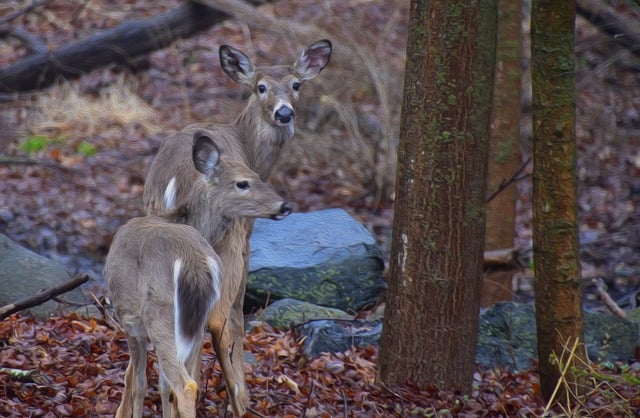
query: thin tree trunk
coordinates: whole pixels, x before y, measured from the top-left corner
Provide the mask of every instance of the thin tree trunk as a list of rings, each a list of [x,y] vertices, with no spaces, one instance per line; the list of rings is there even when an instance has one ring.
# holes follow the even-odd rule
[[[495,55],[496,1],[461,2],[413,0],[410,7],[409,32],[398,163],[389,286],[381,344],[378,378],[387,384],[412,383],[422,387],[432,384],[448,388],[453,387],[470,391],[475,361],[484,241],[486,182],[490,108]]]
[[[577,220],[577,193],[574,80],[575,76],[574,29],[576,5],[575,0],[558,1],[552,0],[533,0],[531,16],[532,28],[532,81],[534,148],[533,213],[533,235],[536,308],[539,366],[542,392],[546,399],[550,398],[560,375],[559,366],[551,361],[552,354],[559,358],[566,346],[570,347],[576,340],[583,341],[583,332],[580,283],[580,271]],[[564,376],[570,381],[572,376]]]
[[[498,1],[498,32],[496,52],[496,65],[492,107],[491,140],[487,183],[489,192],[498,189],[501,183],[512,177],[520,165],[520,135],[522,56],[522,1]],[[486,250],[494,250],[513,247],[515,235],[515,221],[517,185],[513,184],[503,190],[487,205],[487,223]],[[515,270],[488,270],[485,274],[481,302],[481,306],[489,306],[499,301],[512,299],[512,278]]]

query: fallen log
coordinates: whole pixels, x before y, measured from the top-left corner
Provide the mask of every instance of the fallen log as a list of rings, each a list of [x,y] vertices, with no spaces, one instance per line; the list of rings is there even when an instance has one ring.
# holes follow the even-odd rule
[[[13,93],[41,89],[50,85],[57,80],[74,78],[92,70],[111,63],[134,66],[140,57],[167,46],[178,39],[188,37],[230,17],[228,14],[196,2],[187,2],[177,8],[145,20],[127,21],[112,29],[97,33],[87,38],[70,44],[54,51],[35,54],[27,57],[15,63],[0,69],[0,93]],[[262,2],[251,0],[247,2],[256,5]]]
[[[49,289],[44,289],[33,295],[11,304],[0,307],[0,321],[12,314],[20,311],[43,303],[59,295],[67,292],[79,286],[89,280],[89,276],[85,274],[79,274],[74,276],[69,280],[59,285]]]

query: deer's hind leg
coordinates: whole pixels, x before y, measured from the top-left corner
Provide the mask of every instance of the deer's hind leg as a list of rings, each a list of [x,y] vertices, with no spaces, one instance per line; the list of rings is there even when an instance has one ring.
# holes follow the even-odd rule
[[[147,342],[147,337],[133,336],[127,333],[127,338],[130,357],[129,363],[125,372],[125,385],[122,400],[115,414],[115,418],[141,418],[143,412],[144,400],[147,384],[146,370],[147,358],[147,352],[146,348]]]
[[[166,338],[166,327],[161,323],[157,323],[158,329],[150,329],[149,334],[155,349],[159,366],[160,390],[162,401],[162,418],[196,418],[196,403],[198,392],[198,382],[191,377],[186,365],[178,361],[175,342],[175,338]],[[199,352],[201,347],[201,338],[192,350]],[[193,356],[193,351],[189,357]]]

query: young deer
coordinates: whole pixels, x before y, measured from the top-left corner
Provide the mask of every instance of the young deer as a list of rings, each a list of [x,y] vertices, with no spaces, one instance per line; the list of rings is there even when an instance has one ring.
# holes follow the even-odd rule
[[[211,316],[208,324],[227,385],[231,405],[235,415],[242,416],[249,404],[249,397],[245,383],[243,353],[244,320],[243,315],[243,306],[249,255],[249,238],[253,224],[252,220],[236,219],[230,222],[223,237],[217,241],[216,225],[208,224],[207,213],[219,203],[214,200],[193,202],[196,171],[190,167],[188,139],[196,129],[206,129],[221,144],[222,150],[242,160],[264,180],[268,180],[282,148],[293,137],[295,113],[293,105],[298,98],[299,89],[304,82],[317,76],[329,61],[332,49],[331,43],[327,40],[319,40],[305,49],[294,64],[290,66],[255,67],[247,56],[235,48],[224,45],[220,48],[220,59],[223,70],[234,80],[248,88],[251,92],[247,105],[233,123],[227,125],[211,124],[199,124],[188,127],[164,140],[147,176],[143,199],[148,214],[161,214],[181,205],[187,204],[192,206],[192,217],[188,222],[202,233],[220,256],[223,267],[223,283],[229,287],[222,292],[222,297],[229,297],[233,306],[229,318],[225,322],[215,311]]]
[[[125,393],[116,414],[117,418],[142,417],[144,396],[146,388],[147,342],[152,341],[158,358],[163,417],[196,418],[195,409],[198,387],[201,345],[207,320],[212,315],[228,315],[231,309],[231,298],[225,294],[227,286],[223,283],[221,261],[205,238],[193,227],[183,223],[191,220],[193,207],[189,204],[201,199],[213,199],[217,204],[206,211],[211,238],[220,239],[229,220],[238,217],[265,217],[280,219],[290,214],[291,206],[283,200],[253,172],[244,165],[222,155],[212,139],[204,131],[195,131],[192,142],[192,166],[201,174],[192,186],[193,199],[166,216],[148,216],[133,219],[119,229],[114,238],[104,267],[104,276],[111,299],[126,333],[130,354],[130,361],[125,374]],[[170,192],[166,199],[173,199]]]

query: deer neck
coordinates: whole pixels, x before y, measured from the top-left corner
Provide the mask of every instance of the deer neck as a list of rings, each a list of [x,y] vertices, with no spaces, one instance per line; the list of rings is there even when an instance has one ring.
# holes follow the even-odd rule
[[[293,137],[295,130],[293,123],[286,126],[278,126],[265,121],[261,114],[261,110],[258,103],[252,96],[248,104],[238,117],[235,123],[237,129],[251,169],[258,173],[262,180],[266,181],[269,177],[284,145],[287,142]]]
[[[187,224],[193,227],[200,232],[205,239],[213,246],[224,237],[225,232],[232,219],[221,214],[223,211],[217,204],[221,202],[217,199],[210,199],[207,195],[206,189],[202,191],[196,186],[193,191],[191,196],[207,196],[200,199],[196,198],[188,199],[185,205],[176,210],[172,215],[176,222]]]

